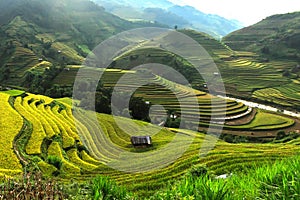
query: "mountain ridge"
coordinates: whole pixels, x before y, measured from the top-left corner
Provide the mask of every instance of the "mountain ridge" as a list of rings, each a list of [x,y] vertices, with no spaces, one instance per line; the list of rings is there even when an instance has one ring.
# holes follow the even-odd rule
[[[147,7],[148,0],[139,1],[140,3],[144,2],[146,6],[141,6],[135,4],[134,1],[126,0],[115,2],[116,1],[100,0],[94,0],[97,4],[103,6],[108,11],[122,18],[129,20],[135,20],[137,19],[149,21],[156,21],[163,24],[167,24],[169,27],[173,28],[176,26],[182,29],[183,28],[194,29],[203,32],[205,32],[219,39],[224,36],[233,31],[243,27],[241,23],[237,22],[237,20],[232,20],[226,19],[217,15],[209,14],[200,11],[193,7],[189,6],[181,6],[171,3],[165,3],[169,1],[159,1],[160,3]],[[162,14],[163,14],[169,18],[162,17],[161,18]],[[152,12],[149,15],[149,7]],[[119,3],[123,1],[123,4]]]

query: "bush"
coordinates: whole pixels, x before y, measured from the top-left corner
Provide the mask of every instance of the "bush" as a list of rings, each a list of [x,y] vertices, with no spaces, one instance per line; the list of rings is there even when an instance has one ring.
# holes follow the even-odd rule
[[[48,155],[47,161],[48,163],[53,165],[58,169],[60,170],[62,165],[62,160],[57,156],[50,155],[49,157]]]
[[[230,135],[225,135],[223,138],[224,141],[229,143],[233,143],[234,139],[234,136]]]
[[[285,131],[279,131],[276,136],[276,140],[279,140],[284,138],[285,136],[286,138],[286,134]]]
[[[201,165],[197,166],[194,166],[190,169],[189,174],[194,177],[199,177],[205,175],[207,175],[208,171],[206,167],[207,166]]]

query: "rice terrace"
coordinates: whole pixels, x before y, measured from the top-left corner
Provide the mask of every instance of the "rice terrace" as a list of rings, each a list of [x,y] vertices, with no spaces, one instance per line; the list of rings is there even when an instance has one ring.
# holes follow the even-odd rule
[[[266,16],[246,26],[235,20],[201,12],[193,5],[188,6],[165,0],[150,1],[66,0],[13,0],[9,1],[0,0],[0,154],[0,199],[149,199],[154,200],[193,199],[197,200],[266,199],[300,199],[300,28],[300,12],[292,9],[289,13]],[[113,51],[119,46],[118,53]]]

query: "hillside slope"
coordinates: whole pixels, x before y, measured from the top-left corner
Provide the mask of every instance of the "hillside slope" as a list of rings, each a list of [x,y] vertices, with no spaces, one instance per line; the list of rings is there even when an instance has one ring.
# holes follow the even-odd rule
[[[271,58],[266,62],[265,57],[259,53],[233,50],[225,44],[211,37],[206,34],[191,30],[178,30],[197,41],[211,56],[218,67],[228,95],[232,95],[237,97],[269,104],[286,109],[299,110],[300,103],[299,98],[300,71],[296,61],[292,59],[288,60],[282,59],[275,59]],[[177,55],[171,52],[167,52],[162,45],[153,46],[150,42],[142,44],[115,60],[113,67],[119,69],[131,69],[132,67],[147,63],[159,63],[167,65],[175,69],[187,78],[189,82],[195,89],[206,90],[203,78],[197,74],[194,68]],[[162,72],[160,75],[165,76]],[[191,53],[193,49],[191,45]]]
[[[266,56],[270,56],[274,58],[287,58],[297,60],[299,63],[300,59],[300,12],[295,12],[293,13],[275,15],[268,17],[260,22],[256,24],[242,29],[234,32],[230,34],[223,38],[223,41],[233,49],[235,50],[248,51],[253,51],[264,54]]]
[[[65,0],[61,1],[55,0],[47,0],[43,1],[33,0],[13,0],[8,2],[4,0],[0,0],[0,70],[1,72],[0,81],[8,85],[26,86],[24,82],[30,83],[31,80],[40,75],[46,76],[50,79],[62,70],[67,64],[81,64],[85,56],[97,45],[105,39],[115,34],[129,29],[146,26],[154,26],[154,24],[140,23],[135,23],[124,20],[107,12],[101,7],[88,0]],[[47,61],[45,64],[40,61]],[[46,73],[47,69],[49,73]]]
[[[8,5],[6,1],[1,0],[0,5],[1,12],[0,43],[0,79],[1,85],[22,87],[28,91],[35,93],[51,95],[53,90],[59,90],[60,96],[72,96],[72,86],[65,84],[61,84],[57,77],[76,66],[80,66],[85,57],[94,46],[108,37],[124,30],[145,26],[154,26],[158,25],[144,22],[135,23],[124,20],[108,13],[102,8],[87,0],[80,0],[74,5],[71,0],[57,1],[46,0],[42,3],[35,0],[28,0],[24,1],[14,0]],[[234,51],[226,45],[234,45],[226,41],[227,37],[221,42],[205,34],[189,30],[178,30],[191,37],[204,47],[212,57],[219,68],[228,94],[253,100],[257,100],[284,107],[288,107],[294,110],[299,108],[300,103],[299,98],[300,70],[294,53],[290,54],[283,52],[282,57],[290,60],[278,60],[279,57],[271,56],[272,49],[270,45],[269,54],[261,55],[260,50],[255,53]],[[191,65],[172,53],[166,52],[163,48],[143,45],[115,62],[114,68],[123,69],[128,69],[139,64],[154,62],[165,64],[179,70],[195,88],[205,90],[203,79],[191,71]],[[270,18],[283,18],[281,22],[292,21],[290,26],[295,29],[285,29],[283,25],[279,23],[279,27],[282,27],[282,32],[288,32],[297,36],[299,29],[298,13],[293,14],[275,16]],[[260,44],[254,43],[246,48],[257,48]],[[299,52],[296,46],[293,50],[289,47],[288,51]],[[281,33],[273,27],[274,35]],[[291,45],[297,44],[297,40],[292,40]],[[287,51],[283,46],[280,51]],[[279,45],[280,43],[269,43],[273,45]],[[295,20],[289,20],[285,18],[295,18]],[[54,85],[58,83],[58,87]]]

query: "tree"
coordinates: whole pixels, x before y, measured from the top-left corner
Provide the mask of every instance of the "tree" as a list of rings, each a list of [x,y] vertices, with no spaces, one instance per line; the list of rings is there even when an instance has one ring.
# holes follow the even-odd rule
[[[92,101],[93,97],[92,99],[92,93],[88,92],[86,92],[84,98],[80,99],[80,104],[79,106],[83,108],[88,110],[92,110],[94,105],[94,102]]]
[[[10,68],[6,66],[3,72],[3,75],[2,76],[4,80],[5,80],[9,79],[10,73]]]
[[[54,84],[51,88],[46,91],[46,95],[54,98],[58,98],[62,97],[62,95],[63,89],[58,85]]]
[[[176,118],[177,119],[168,117],[165,124],[166,127],[174,128],[178,128],[180,127],[181,119],[180,117]]]
[[[149,114],[149,110],[151,106],[151,105],[145,102],[143,98],[139,97],[132,97],[129,104],[129,110],[131,111],[131,115],[134,119],[141,120],[145,121],[150,122]]]
[[[269,47],[265,46],[261,49],[261,52],[265,54],[269,54],[270,52],[270,51]]]
[[[104,88],[104,87],[100,89],[102,90],[96,92],[96,99],[95,106],[96,112],[104,113],[109,114],[111,114],[111,104],[112,88]]]
[[[293,68],[291,71],[293,73],[298,73],[300,70],[300,65],[297,65],[294,67]]]
[[[279,140],[284,138],[285,136],[286,138],[286,135],[285,131],[281,131],[283,130],[279,131],[278,132],[276,136],[276,140]]]
[[[285,77],[289,77],[290,75],[290,74],[289,70],[284,70],[283,74],[281,74]]]

